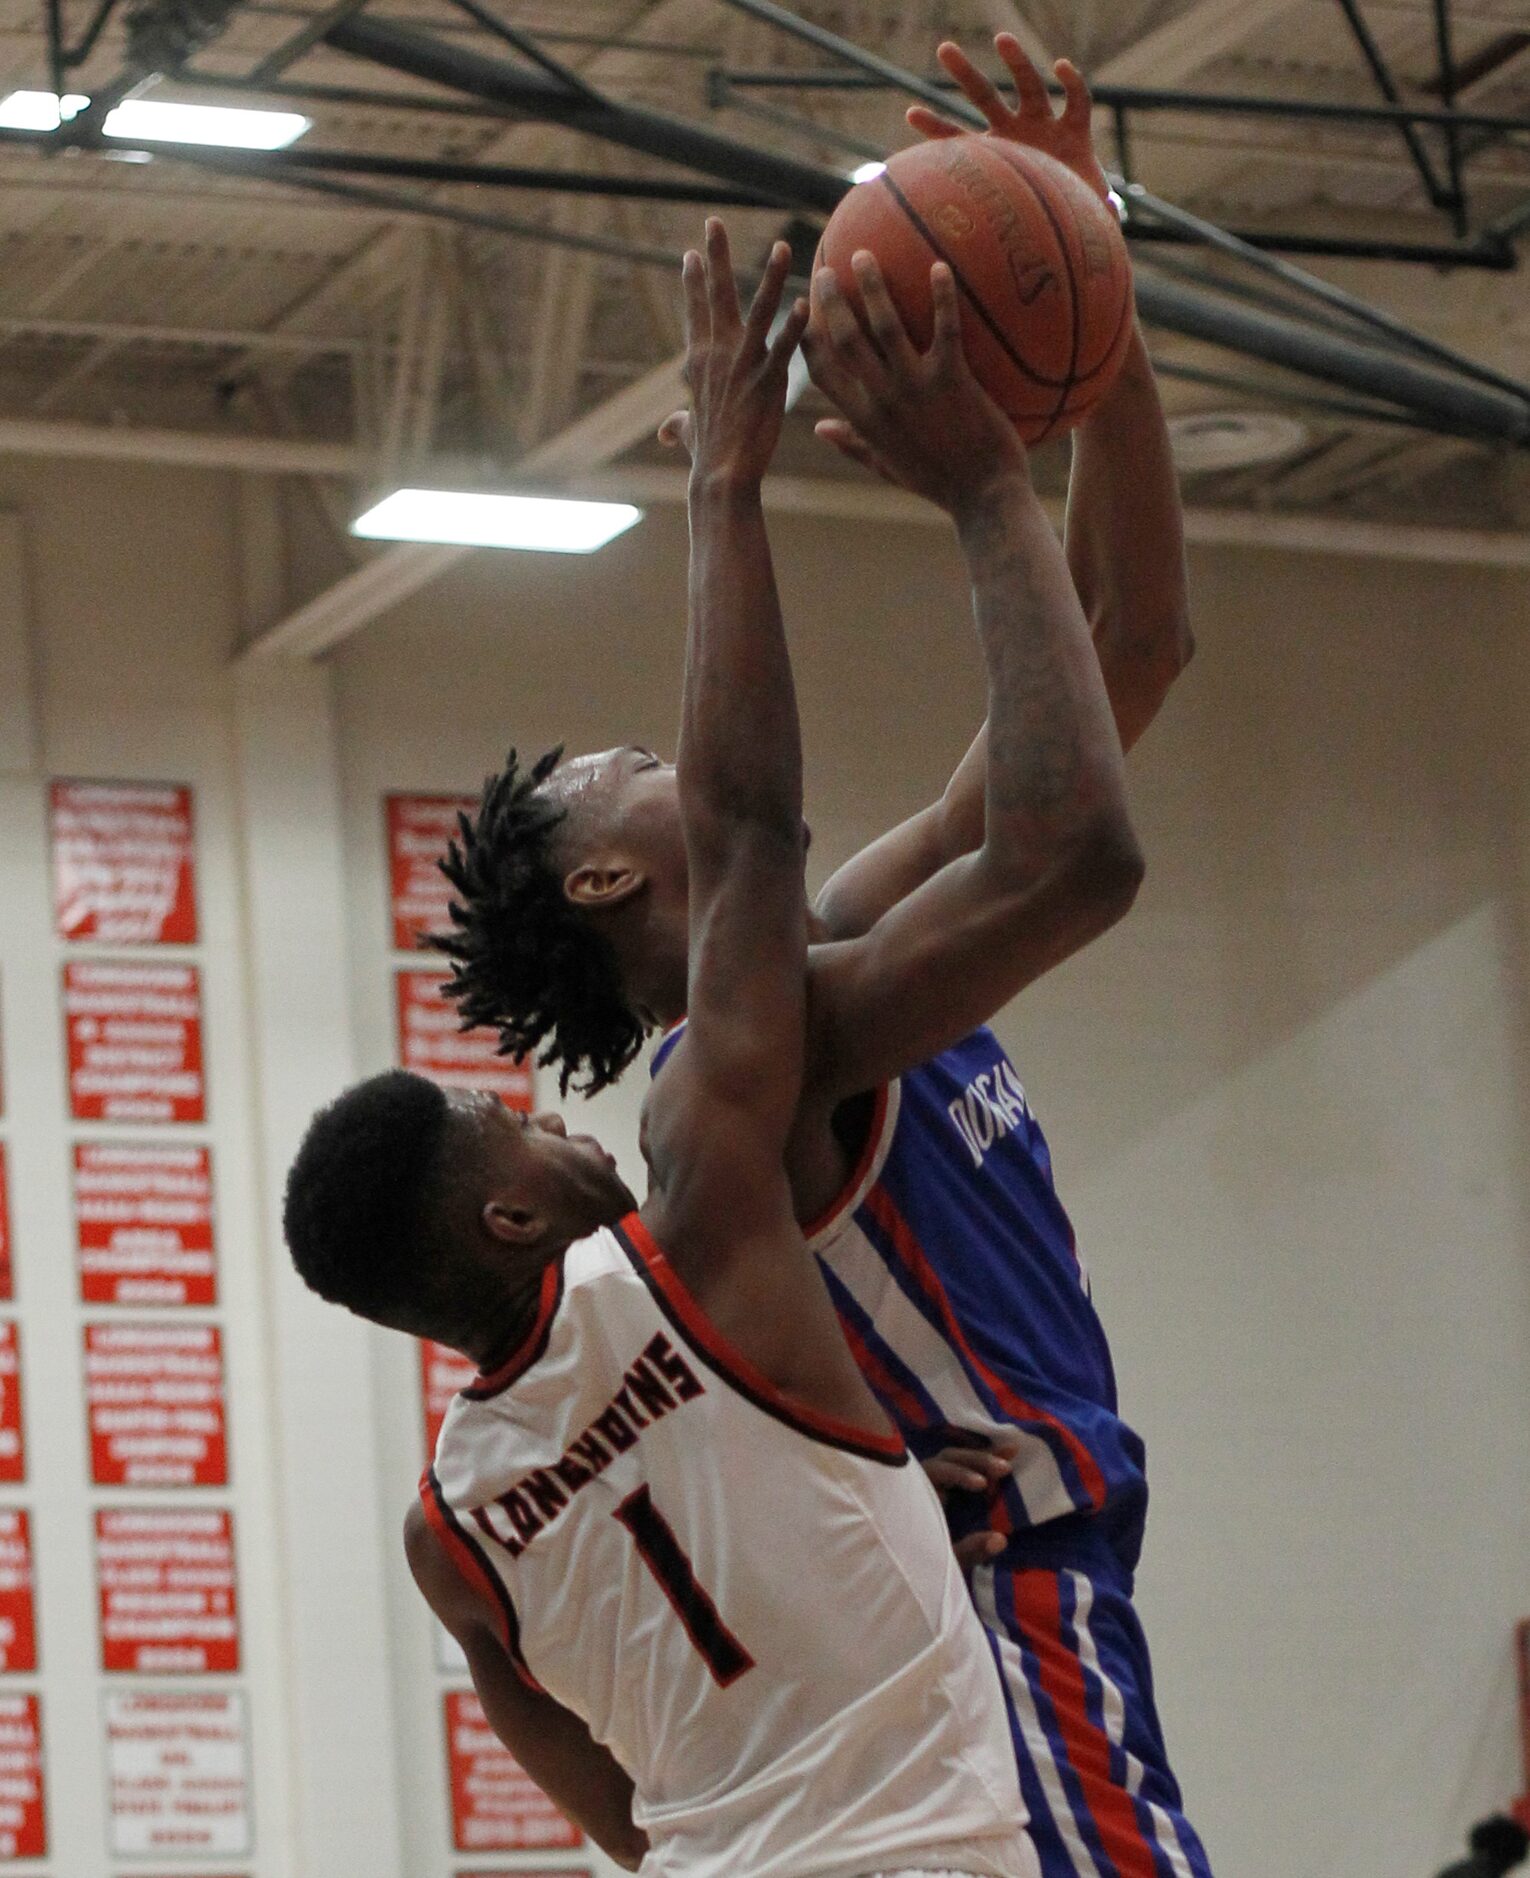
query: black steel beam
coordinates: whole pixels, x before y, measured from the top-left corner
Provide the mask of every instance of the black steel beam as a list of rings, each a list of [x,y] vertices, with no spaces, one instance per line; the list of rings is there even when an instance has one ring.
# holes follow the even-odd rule
[[[48,51],[47,55],[50,84],[55,96],[61,100],[65,94],[64,71],[66,61],[63,31],[61,0],[45,0],[45,18]]]
[[[1119,184],[1130,209],[1145,208],[1155,224],[1225,253],[1328,307],[1384,335],[1388,341],[1397,341],[1420,356],[1530,402],[1530,388],[1418,332],[1366,300],[1254,246],[1216,224],[1154,196],[1139,185]],[[1486,234],[1475,245],[1482,253],[1500,255],[1508,245]],[[1397,259],[1397,254],[1372,251],[1368,259]],[[1516,265],[1512,248],[1507,248],[1507,266]]]
[[[286,153],[223,150],[206,147],[160,145],[145,154],[212,173],[279,184],[329,196],[390,214],[440,221],[523,240],[562,247],[608,259],[662,268],[678,277],[680,256],[667,250],[605,236],[578,234],[429,196],[388,189],[333,174],[323,174],[272,161]],[[11,142],[14,132],[3,137]]]
[[[1226,390],[1240,397],[1253,397],[1303,411],[1348,418],[1385,427],[1403,426],[1468,441],[1478,441],[1474,433],[1449,424],[1429,422],[1414,414],[1404,414],[1395,409],[1358,400],[1334,397],[1305,388],[1275,384],[1239,374],[1223,372],[1153,355],[1151,361],[1154,371],[1159,376],[1214,389]]]
[[[664,39],[640,39],[620,34],[582,32],[538,26],[535,37],[540,45],[569,45],[599,51],[628,51],[660,57],[715,63],[720,54],[718,47]],[[242,11],[249,15],[305,20],[313,17],[309,8],[280,0],[243,0]],[[431,21],[432,30],[446,33],[474,31],[470,24],[435,16]],[[373,17],[406,25],[420,25],[422,15],[391,13],[373,6]]]
[[[262,153],[269,168],[323,174],[351,174],[452,185],[467,184],[496,188],[726,207],[773,208],[777,206],[770,198],[743,189],[705,181],[685,182],[617,176],[604,173],[404,157],[394,154],[294,148]]]
[[[1225,347],[1366,396],[1390,402],[1436,423],[1444,423],[1474,435],[1530,446],[1530,402],[1300,323],[1227,302],[1150,274],[1139,274],[1136,285],[1137,305],[1144,320],[1184,336]]]
[[[1280,230],[1230,229],[1224,231],[1235,241],[1263,252],[1370,261],[1405,263],[1443,269],[1466,268],[1504,272],[1515,271],[1519,261],[1510,242],[1485,235],[1471,242],[1430,244],[1378,238],[1336,236]],[[1123,229],[1130,241],[1195,246],[1204,245],[1197,236],[1179,229],[1133,217]]]
[[[393,91],[284,79],[265,82],[254,88],[245,76],[206,72],[190,66],[183,69],[182,78],[188,85],[241,92],[307,102],[458,117],[480,122],[507,121],[515,114],[482,101],[469,101],[460,97],[411,91]]]
[[[119,0],[98,0],[97,9],[77,44],[62,50],[62,66],[66,69],[76,68],[88,58]]]
[[[1144,112],[1265,117],[1391,127],[1404,123],[1422,127],[1491,131],[1506,134],[1530,132],[1530,117],[1397,106],[1350,105],[1318,100],[1288,99],[1245,93],[1207,93],[1180,89],[1102,83],[1090,86],[1096,103],[1103,108]],[[900,90],[892,79],[856,70],[833,68],[719,68],[713,78],[726,89],[792,89],[831,92]],[[939,94],[956,94],[960,87],[943,73],[919,81]],[[1061,87],[1049,82],[1048,91],[1060,97]],[[942,96],[939,107],[946,108],[952,99]]]
[[[355,175],[453,185],[467,184],[544,193],[565,193],[721,207],[777,208],[771,199],[743,189],[706,181],[674,181],[579,171],[407,157],[392,153],[333,150],[295,146],[255,154],[247,173],[276,178],[286,172],[317,175]],[[46,148],[50,134],[0,127],[0,143]],[[184,157],[187,148],[143,143],[134,153],[152,156]],[[134,150],[134,146],[116,139],[87,146],[96,152]],[[232,173],[244,173],[238,151],[215,160]],[[678,256],[664,255],[678,266]]]
[[[879,55],[852,44],[830,30],[805,19],[771,0],[724,0],[726,4],[836,57],[849,58],[858,69],[936,108],[948,108],[948,100],[941,95],[941,87],[926,82]],[[958,107],[960,115],[976,116],[974,108],[963,96]]]
[[[337,48],[532,116],[739,183],[779,204],[828,214],[851,186],[844,176],[820,166],[770,155],[659,114],[570,95],[550,81],[403,27],[385,26],[360,14],[338,25],[328,38]],[[1530,399],[1275,316],[1145,273],[1136,286],[1142,317],[1161,328],[1241,352],[1482,437],[1530,444]],[[397,213],[427,215],[529,239],[550,240],[647,264],[673,266],[675,257],[598,237],[564,237],[557,231],[425,197],[406,196],[243,153],[157,147],[150,154],[217,171],[302,186]],[[64,137],[17,133],[6,139],[58,148]]]
[[[845,178],[820,166],[765,152],[660,113],[570,92],[543,76],[407,27],[374,20],[362,14],[338,24],[324,42],[344,53],[505,106],[519,115],[553,123],[735,183],[782,206],[830,213],[849,185]]]
[[[1455,110],[1457,83],[1449,0],[1432,0],[1437,55],[1439,94],[1446,110]],[[1465,190],[1462,146],[1459,128],[1452,124],[1444,133],[1453,223],[1458,236],[1465,236],[1469,226]]]
[[[261,59],[247,74],[249,82],[258,85],[265,81],[277,78],[297,62],[322,39],[330,27],[365,4],[365,0],[335,0],[335,4],[315,15]]]
[[[1382,52],[1370,31],[1356,0],[1338,0],[1338,4],[1384,99],[1394,107],[1402,105],[1401,96]],[[1440,183],[1429,155],[1411,122],[1401,121],[1397,127],[1432,205],[1444,208],[1450,207],[1448,192]]]
[[[1353,295],[1299,269],[1210,222],[1161,199],[1140,186],[1112,176],[1112,186],[1124,192],[1131,211],[1146,211],[1154,224],[1175,232],[1168,239],[1184,238],[1220,249],[1281,280],[1284,284],[1412,346],[1420,354],[1530,404],[1530,390],[1429,339]],[[733,5],[842,60],[846,65],[887,81],[908,95],[942,106],[946,101],[924,81],[826,28],[804,20],[773,0],[728,0]],[[953,115],[981,130],[986,124],[981,112],[963,95],[949,101]]]
[[[531,35],[505,21],[478,0],[453,0],[460,10],[481,27],[510,45],[540,68],[548,77],[568,91],[581,94],[590,99],[597,99],[599,94],[572,69],[543,50]]]
[[[1245,277],[1241,271],[1218,271],[1202,264],[1199,257],[1184,258],[1158,246],[1151,255],[1152,268],[1171,277],[1289,317],[1295,317],[1348,338],[1365,338],[1369,343],[1383,343],[1407,355],[1417,356],[1405,342],[1361,325],[1338,309],[1331,310],[1305,304],[1259,277]]]
[[[1183,237],[1219,248],[1323,303],[1371,325],[1460,374],[1463,391],[1498,402],[1516,437],[1530,437],[1530,389],[1419,334],[1359,299],[1242,241],[1221,228],[1120,179],[1111,178],[1113,186],[1125,191],[1132,207],[1146,210],[1157,224]],[[941,106],[947,101],[922,80],[826,28],[803,19],[774,0],[728,0],[730,4],[916,98]],[[1241,349],[1251,333],[1258,337],[1262,328],[1246,324],[1253,317],[1264,321],[1263,343],[1271,343],[1272,328],[1289,327],[1300,369],[1314,371],[1308,360],[1318,356],[1328,335],[1209,300],[1176,283],[1158,282],[1169,296],[1162,309],[1169,325],[1177,315],[1191,323],[1176,329],[1195,335],[1196,324],[1213,326],[1225,312],[1239,336],[1225,342]],[[1408,390],[1408,374],[1422,371],[1425,379],[1440,380],[1437,371],[1376,354],[1374,364],[1398,369],[1399,402],[1426,410]],[[1359,371],[1368,349],[1334,338],[1331,343],[1359,357],[1337,352],[1329,358],[1329,370]],[[949,102],[953,115],[982,129],[986,120],[970,100],[960,94]],[[1201,302],[1197,307],[1175,309],[1175,297]],[[1373,388],[1359,379],[1339,380],[1371,394]],[[1422,397],[1428,388],[1412,387]]]

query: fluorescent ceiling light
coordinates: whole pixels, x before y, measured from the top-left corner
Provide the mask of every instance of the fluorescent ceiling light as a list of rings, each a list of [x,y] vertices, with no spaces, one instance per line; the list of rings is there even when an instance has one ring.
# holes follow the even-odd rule
[[[52,131],[57,129],[62,118],[72,118],[90,102],[87,96],[67,93],[62,101],[62,112],[58,96],[50,91],[16,90],[0,100],[0,127],[23,130]]]
[[[401,488],[381,501],[351,524],[352,534],[369,538],[579,554],[593,552],[641,520],[641,510],[619,503],[409,488]]]
[[[255,150],[276,150],[290,145],[310,128],[312,121],[298,113],[180,103],[147,98],[126,99],[109,113],[102,127],[104,135],[128,141],[165,142]]]
[[[312,126],[308,118],[289,112],[199,105],[144,98],[124,100],[108,114],[102,127],[104,135],[131,142],[171,142],[256,150],[273,150],[288,146]],[[61,102],[53,92],[17,90],[0,101],[0,127],[41,131],[56,131],[61,121],[76,117],[91,102],[87,96],[67,93]]]
[[[865,162],[851,172],[851,182],[860,184],[873,180],[884,172],[887,166],[885,162],[879,160]]]

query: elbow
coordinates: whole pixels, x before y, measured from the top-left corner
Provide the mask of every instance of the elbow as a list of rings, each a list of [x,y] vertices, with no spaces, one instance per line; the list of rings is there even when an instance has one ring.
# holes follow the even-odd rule
[[[1123,806],[1100,810],[1078,831],[1062,861],[1073,903],[1092,936],[1098,936],[1125,917],[1133,905],[1146,874],[1145,858],[1127,812]]]
[[[982,792],[960,789],[952,780],[922,828],[923,844],[920,859],[920,877],[927,877],[941,867],[982,847],[986,832],[986,809]]]
[[[616,1836],[602,1848],[613,1861],[625,1871],[638,1872],[649,1849],[647,1835],[633,1823],[628,1830]]]
[[[1119,665],[1123,672],[1135,671],[1144,685],[1155,685],[1163,696],[1191,662],[1196,646],[1185,585],[1182,579],[1156,594],[1112,595],[1097,602],[1088,612],[1091,636],[1107,673]]]
[[[1196,645],[1186,596],[1182,593],[1163,597],[1162,603],[1122,622],[1113,635],[1108,626],[1095,632],[1095,645],[1119,645],[1125,658],[1137,664],[1145,676],[1164,696],[1191,662]]]
[[[1168,637],[1165,663],[1170,684],[1184,672],[1193,658],[1196,648],[1196,643],[1187,606],[1176,609],[1172,632]]]

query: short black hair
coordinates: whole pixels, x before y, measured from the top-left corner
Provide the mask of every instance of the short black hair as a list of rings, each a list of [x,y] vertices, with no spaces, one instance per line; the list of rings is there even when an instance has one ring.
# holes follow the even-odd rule
[[[442,1150],[450,1115],[443,1088],[414,1073],[393,1069],[351,1087],[313,1117],[287,1176],[283,1218],[285,1237],[299,1276],[319,1295],[374,1321],[423,1334],[442,1334],[452,1314],[447,1257],[440,1216]]]
[[[1530,1831],[1516,1819],[1508,1815],[1497,1814],[1478,1822],[1470,1831],[1468,1843],[1473,1852],[1490,1863],[1496,1873],[1506,1873],[1522,1863],[1530,1850]]]
[[[513,748],[502,771],[486,780],[476,814],[458,816],[458,836],[439,865],[456,894],[448,907],[453,930],[428,936],[425,944],[452,960],[446,995],[457,1004],[463,1028],[494,1027],[500,1036],[499,1053],[558,1067],[560,1093],[566,1095],[571,1084],[590,1094],[613,1083],[641,1050],[646,1028],[625,995],[615,951],[604,934],[567,899],[555,849],[556,833],[567,813],[544,787],[562,755],[561,745],[522,771]]]

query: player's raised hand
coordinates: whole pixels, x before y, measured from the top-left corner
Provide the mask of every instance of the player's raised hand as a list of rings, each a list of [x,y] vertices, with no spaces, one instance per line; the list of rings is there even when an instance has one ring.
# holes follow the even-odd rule
[[[1052,68],[1064,91],[1063,112],[1056,114],[1041,76],[1013,34],[999,33],[994,48],[1014,80],[1016,101],[1013,106],[954,42],[943,42],[936,53],[941,65],[984,116],[993,135],[1037,148],[1063,162],[1105,198],[1109,192],[1104,172],[1094,152],[1091,137],[1092,98],[1083,76],[1068,59],[1058,60]],[[967,128],[922,105],[913,105],[905,113],[910,126],[929,140],[962,135]]]
[[[786,242],[775,243],[746,317],[741,310],[726,232],[720,218],[707,220],[705,255],[688,250],[682,267],[686,347],[685,380],[691,393],[691,407],[667,418],[657,434],[666,445],[684,448],[691,457],[693,477],[749,483],[762,479],[777,446],[784,417],[789,362],[809,319],[808,302],[799,299],[787,312],[774,338],[770,337],[792,263]]]
[[[933,335],[927,351],[917,348],[894,305],[873,254],[861,249],[851,258],[864,312],[864,325],[831,269],[819,269],[813,279],[813,317],[801,342],[813,382],[843,415],[818,422],[817,435],[888,481],[911,490],[954,514],[996,480],[1027,473],[1026,453],[1013,424],[977,382],[963,353],[956,283],[946,263],[932,266]]]

